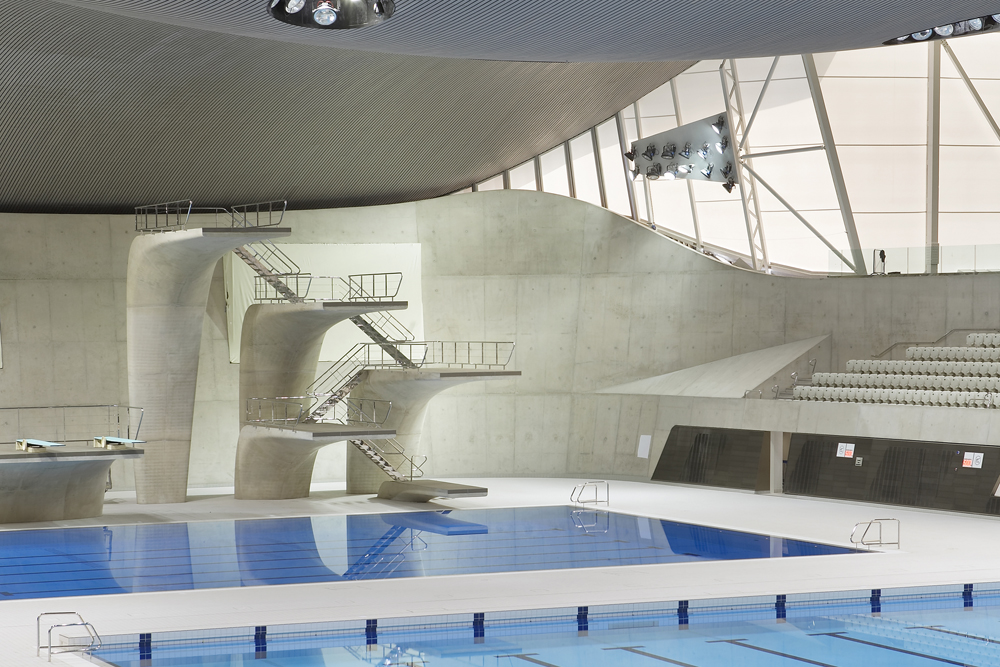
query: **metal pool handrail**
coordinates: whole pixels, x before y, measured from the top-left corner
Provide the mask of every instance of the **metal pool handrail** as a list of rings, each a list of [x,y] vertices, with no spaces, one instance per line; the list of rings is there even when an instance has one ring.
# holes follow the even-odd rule
[[[53,648],[57,649],[56,653],[73,652],[85,652],[100,649],[103,644],[101,637],[91,623],[85,621],[78,612],[45,612],[36,617],[36,657],[40,657],[40,650],[46,648],[48,662],[51,662]],[[73,645],[54,647],[52,643],[52,629],[64,627],[84,627],[90,637],[90,643],[86,646],[77,646]],[[60,615],[75,616],[80,622],[57,624],[50,626],[47,632],[48,644],[41,645],[41,634],[40,630],[42,617]]]
[[[609,486],[607,481],[599,480],[601,481],[590,481],[576,485],[571,492],[570,497],[571,502],[578,505],[595,504],[609,505]],[[588,490],[593,491],[593,497],[589,496]],[[601,496],[601,490],[603,490],[603,499]],[[588,493],[587,497],[583,497],[585,493]]]
[[[900,547],[900,523],[898,519],[892,518],[882,518],[856,523],[853,529],[850,538],[850,543],[864,546],[869,550],[874,546],[882,547],[885,546],[895,546],[898,550]],[[882,522],[895,522],[896,526],[896,537],[895,541],[887,541],[883,539]],[[865,526],[859,539],[855,539],[856,534],[860,526]],[[869,536],[869,532],[875,527],[877,527],[877,535]]]

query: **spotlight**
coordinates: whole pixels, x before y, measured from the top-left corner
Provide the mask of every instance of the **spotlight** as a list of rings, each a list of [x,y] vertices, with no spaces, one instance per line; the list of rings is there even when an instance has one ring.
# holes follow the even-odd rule
[[[709,143],[704,143],[702,148],[697,151],[698,155],[703,159],[707,159],[708,155],[709,147]]]
[[[653,144],[649,144],[646,149],[641,155],[648,160],[652,160],[656,153],[656,146]]]
[[[666,144],[661,151],[661,155],[666,158],[673,158],[676,153],[676,144]]]
[[[930,38],[933,34],[933,30],[928,29],[917,32],[911,34],[912,38],[917,41],[924,41]]]
[[[712,128],[716,133],[721,135],[721,132],[725,125],[725,116],[720,115],[715,123],[712,124]]]
[[[679,153],[682,157],[686,159],[690,157],[691,153],[691,143],[687,142],[685,145],[683,150]]]
[[[313,11],[313,19],[316,24],[323,26],[329,26],[336,22],[338,18],[338,13],[333,7],[330,2],[324,0],[317,4]]]
[[[651,180],[657,180],[660,176],[662,172],[662,165],[659,163],[655,163],[649,166],[646,171],[646,177]]]
[[[734,180],[730,178],[727,182],[723,184],[723,188],[724,187],[728,193],[732,193],[733,190],[736,184]]]
[[[979,18],[973,18],[966,22],[968,30],[971,31],[979,31],[983,29],[984,25],[983,19]]]
[[[636,146],[633,144],[628,152],[623,155],[630,161],[634,161],[636,154]]]
[[[373,10],[376,16],[383,16],[386,12],[384,3],[380,0],[376,0],[373,4]]]
[[[726,164],[726,165],[721,171],[722,175],[727,178],[731,175],[733,168],[732,162]]]
[[[678,168],[679,172],[686,174],[693,172],[694,165],[690,164],[685,165],[680,165]]]
[[[712,175],[714,168],[714,164],[709,163],[707,167],[701,170],[700,173],[706,177],[704,178],[710,179]]]
[[[999,23],[1000,23],[1000,14],[992,14],[991,17],[993,20]]]
[[[947,25],[936,27],[934,28],[934,32],[939,36],[945,38],[951,36],[955,32],[955,28],[954,24],[945,24]]]
[[[303,7],[305,3],[305,0],[287,0],[285,7],[285,11],[290,14],[298,13]]]
[[[679,170],[677,163],[670,163],[666,168],[665,172],[663,173],[663,177],[668,180],[673,180],[677,178]]]
[[[721,141],[715,144],[716,150],[721,154],[725,152],[729,145],[729,136],[723,136]]]

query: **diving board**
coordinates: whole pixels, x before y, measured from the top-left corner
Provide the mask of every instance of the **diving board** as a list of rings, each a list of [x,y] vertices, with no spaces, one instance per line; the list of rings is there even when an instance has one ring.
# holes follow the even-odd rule
[[[147,441],[111,436],[94,436],[94,441],[93,446],[97,448],[112,449],[131,448],[138,444],[143,444]]]
[[[64,447],[66,444],[38,439],[27,438],[16,440],[16,446],[18,450],[26,451],[32,448]]]

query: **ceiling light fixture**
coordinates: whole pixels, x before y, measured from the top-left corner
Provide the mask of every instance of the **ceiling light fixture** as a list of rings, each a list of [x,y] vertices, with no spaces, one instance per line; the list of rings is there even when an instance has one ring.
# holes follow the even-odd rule
[[[1000,29],[1000,14],[993,14],[949,23],[917,31],[885,41],[883,45],[899,44],[951,38],[955,37]]]
[[[720,115],[716,121],[711,126],[716,133],[721,135],[722,130],[725,125],[725,116]]]
[[[657,150],[655,144],[649,144],[646,149],[641,155],[648,160],[652,160],[656,155]]]
[[[666,168],[665,172],[663,173],[663,177],[669,180],[673,180],[677,178],[679,170],[677,163],[670,163]]]
[[[637,148],[636,148],[635,144],[632,144],[629,151],[623,154],[629,161],[634,161],[636,156],[636,152]]]
[[[710,179],[712,175],[714,168],[714,164],[709,163],[707,167],[701,170],[700,173],[706,177],[704,178]]]
[[[705,143],[697,152],[699,156],[703,159],[707,159],[709,150],[709,144]]]
[[[721,173],[724,177],[728,178],[732,172],[733,166],[730,161],[721,171]]]
[[[666,158],[673,158],[676,153],[676,144],[668,144],[664,146],[661,152],[661,155]]]
[[[683,150],[679,153],[684,159],[690,158],[691,152],[691,143],[689,142],[685,144],[685,145]]]
[[[722,155],[729,146],[729,136],[723,136],[721,141],[716,143],[715,146],[716,150]]]
[[[657,180],[662,172],[662,165],[659,163],[655,163],[649,166],[646,171],[646,177],[651,180]]]
[[[735,180],[730,178],[727,182],[723,184],[723,188],[724,187],[728,193],[732,193],[733,190],[736,184]]]
[[[395,10],[394,0],[269,0],[268,13],[275,19],[294,26],[321,29],[349,29],[369,26],[383,21],[391,17]]]

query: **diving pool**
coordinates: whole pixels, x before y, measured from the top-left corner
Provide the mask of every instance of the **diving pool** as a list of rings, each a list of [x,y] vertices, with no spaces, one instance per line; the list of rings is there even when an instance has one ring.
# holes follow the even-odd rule
[[[10,531],[0,532],[0,600],[327,582],[374,579],[740,559],[778,558],[863,553],[849,548],[598,510],[558,506],[542,507],[415,512]]]
[[[426,667],[605,667],[653,667],[659,663],[689,667],[781,667],[806,664],[821,667],[930,667],[934,665],[1000,667],[1000,584],[962,584],[952,586],[710,600],[391,619],[378,619],[322,624],[241,628],[189,633],[153,633],[109,638],[112,645],[94,654],[106,664],[121,667],[349,667],[363,665]]]

